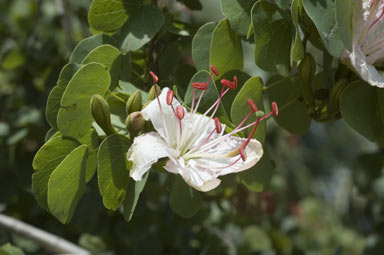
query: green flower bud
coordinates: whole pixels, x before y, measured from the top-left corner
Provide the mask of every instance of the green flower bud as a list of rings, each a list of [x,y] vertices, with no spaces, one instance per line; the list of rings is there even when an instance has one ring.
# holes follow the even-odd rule
[[[153,85],[150,90],[148,94],[148,97],[147,102],[150,101],[154,100],[156,98],[156,94],[155,89],[155,87],[157,91],[157,95],[159,95],[161,91],[160,87],[157,85]]]
[[[305,101],[308,105],[313,105],[314,103],[314,98],[311,84],[312,84],[313,79],[316,71],[316,64],[314,59],[311,55],[307,53],[304,57],[302,61],[300,63],[298,67],[298,71],[301,83],[300,83],[303,96],[303,97]]]
[[[127,114],[129,114],[133,112],[140,111],[142,107],[142,96],[140,91],[138,90],[137,90],[129,97],[126,104],[126,108]]]
[[[116,131],[113,127],[111,123],[110,114],[110,109],[109,105],[105,99],[101,96],[96,94],[92,96],[91,101],[91,113],[93,117],[96,122],[103,130],[106,134],[106,135],[110,135],[116,133]]]
[[[132,138],[138,135],[140,131],[144,128],[145,122],[144,118],[141,113],[142,112],[137,111],[128,115],[125,122],[127,130],[130,132],[131,138]]]
[[[264,112],[259,110],[259,111],[256,112],[256,117],[259,118],[263,117],[265,114]]]

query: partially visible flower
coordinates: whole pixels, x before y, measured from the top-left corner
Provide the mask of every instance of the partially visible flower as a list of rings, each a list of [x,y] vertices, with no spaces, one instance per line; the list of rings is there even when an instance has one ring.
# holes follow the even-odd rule
[[[169,158],[164,167],[168,172],[181,175],[185,182],[197,190],[206,192],[215,188],[221,183],[219,176],[242,171],[254,166],[263,155],[262,145],[257,140],[252,138],[260,121],[264,120],[273,114],[272,112],[248,125],[243,126],[245,122],[253,112],[252,108],[244,120],[230,133],[224,135],[225,125],[221,124],[218,118],[213,118],[218,109],[222,97],[228,92],[230,88],[223,88],[217,101],[203,114],[196,113],[199,105],[212,76],[211,75],[207,83],[199,83],[193,84],[194,90],[191,110],[189,112],[173,97],[175,93],[167,88],[163,89],[160,95],[141,111],[144,118],[151,121],[156,131],[143,134],[135,138],[134,142],[127,154],[128,160],[133,162],[130,176],[137,181],[150,169],[152,164],[165,157]],[[254,127],[248,138],[241,138],[233,135],[250,127]],[[195,91],[202,90],[195,106]],[[218,70],[214,68],[211,72],[216,74]]]
[[[353,24],[352,52],[345,50],[341,58],[344,63],[352,66],[355,71],[359,74],[361,78],[373,86],[384,87],[384,78],[377,70],[374,66],[384,60],[384,17],[383,19],[384,11],[384,0],[359,0],[354,3]]]

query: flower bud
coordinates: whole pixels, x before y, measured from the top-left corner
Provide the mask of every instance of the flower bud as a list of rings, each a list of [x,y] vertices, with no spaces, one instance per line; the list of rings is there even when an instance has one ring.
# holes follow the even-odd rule
[[[137,111],[129,114],[125,121],[126,127],[130,134],[132,138],[138,135],[140,131],[144,128],[145,122],[144,118],[141,113],[142,112]]]
[[[156,99],[156,93],[157,95],[159,94],[161,89],[160,88],[158,85],[153,85],[148,93],[148,97],[147,102],[151,101],[155,99]],[[156,88],[156,92],[155,90]]]
[[[133,112],[140,111],[142,107],[142,96],[140,91],[138,90],[137,90],[129,97],[126,104],[126,108],[127,114],[129,114]]]
[[[110,135],[116,133],[116,131],[113,127],[111,123],[110,114],[110,109],[109,105],[105,99],[101,96],[96,94],[92,96],[90,104],[91,104],[91,113],[93,117],[96,122],[102,129],[106,134],[106,135]]]
[[[302,61],[300,63],[298,67],[298,71],[300,79],[300,83],[303,96],[303,97],[305,101],[308,105],[313,105],[314,103],[314,98],[311,85],[316,71],[316,64],[314,59],[311,54],[307,53],[304,57]]]

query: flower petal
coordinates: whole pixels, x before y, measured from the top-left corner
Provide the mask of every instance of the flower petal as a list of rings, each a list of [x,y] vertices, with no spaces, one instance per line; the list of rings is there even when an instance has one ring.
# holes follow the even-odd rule
[[[133,144],[130,148],[127,154],[127,159],[133,162],[132,168],[130,172],[130,176],[136,181],[141,180],[143,175],[150,169],[151,165],[157,162],[159,158],[168,157],[174,157],[176,152],[170,149],[160,135],[154,132],[150,132],[142,135],[135,138]]]
[[[178,121],[173,111],[171,106],[166,103],[167,94],[169,90],[168,88],[164,88],[159,96],[160,106],[161,104],[161,110],[157,99],[155,99],[144,108],[141,112],[145,120],[150,120],[156,130],[167,142],[169,146],[176,144],[177,139],[178,125]],[[174,98],[172,102],[174,109],[181,104]]]
[[[182,158],[178,160],[169,160],[164,168],[171,173],[180,174],[188,185],[194,188],[199,191],[206,192],[211,190],[215,188],[220,184],[221,180],[215,177],[211,172],[207,171],[199,171],[199,169],[196,169],[188,164],[188,166],[186,166]]]
[[[366,57],[362,51],[361,50],[359,46],[355,45],[353,49],[353,52],[349,54],[349,56],[350,62],[355,71],[359,74],[361,78],[373,86],[376,86],[382,88],[384,87],[384,80],[383,76],[379,73],[373,65],[367,63]]]

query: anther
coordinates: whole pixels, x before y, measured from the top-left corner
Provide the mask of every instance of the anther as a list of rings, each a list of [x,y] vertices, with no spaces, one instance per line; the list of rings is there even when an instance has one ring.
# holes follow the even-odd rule
[[[206,90],[208,87],[208,83],[200,82],[194,82],[193,84],[192,82],[192,87],[199,90]]]
[[[239,153],[241,157],[242,160],[245,161],[246,161],[247,157],[246,153],[243,147],[241,146],[239,149]]]
[[[179,120],[182,120],[184,117],[184,113],[185,115],[184,110],[184,108],[183,107],[179,105],[179,106],[176,107],[176,115]]]
[[[153,79],[153,84],[157,84],[158,82],[158,76],[153,72],[151,71],[149,72]]]
[[[169,90],[167,93],[166,99],[166,103],[169,105],[171,105],[174,97],[174,92],[173,90]]]
[[[276,102],[272,102],[271,109],[272,107],[272,114],[275,116],[273,117],[277,117],[279,112],[278,109],[277,103]]]
[[[221,79],[221,81],[220,81],[223,86],[225,87],[232,88],[230,89],[234,88],[234,84],[230,81],[226,79]]]
[[[258,110],[258,108],[252,99],[248,99],[248,103],[253,112],[256,113]]]
[[[214,65],[210,65],[210,68],[211,72],[215,74],[215,76],[219,76],[219,72],[215,66]]]
[[[222,127],[220,121],[218,117],[215,117],[214,120],[215,128],[217,133],[221,133],[222,129]]]
[[[233,79],[233,89],[236,89],[237,88],[238,80],[236,74]]]

